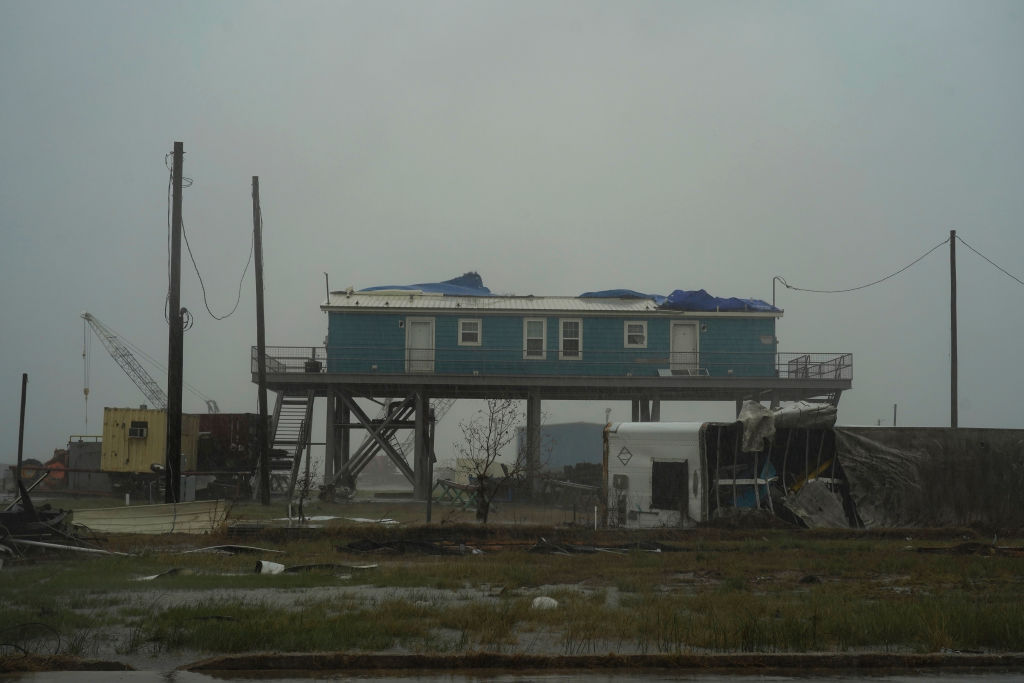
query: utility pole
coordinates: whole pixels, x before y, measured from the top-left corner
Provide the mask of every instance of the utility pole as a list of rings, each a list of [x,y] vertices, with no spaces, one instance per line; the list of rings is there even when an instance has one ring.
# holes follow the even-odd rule
[[[258,432],[259,436],[258,452],[259,462],[259,484],[261,505],[270,505],[270,487],[268,413],[266,389],[265,326],[264,311],[264,299],[261,218],[261,212],[259,198],[259,176],[252,176],[252,186],[255,272],[257,315],[257,359],[259,422]]]
[[[20,488],[21,484],[23,454],[24,432],[24,425],[26,404],[26,400],[28,377],[27,373],[23,373],[22,377],[20,414],[18,438],[17,465],[16,478]]]
[[[20,501],[23,509],[28,515],[30,519],[38,520],[38,516],[29,495],[30,488],[26,489],[22,477],[24,430],[24,424],[26,408],[26,398],[28,379],[27,373],[23,373],[22,377],[21,400],[18,443],[16,480],[18,488],[18,496],[14,502]],[[13,503],[3,509],[8,510],[12,507]],[[43,476],[47,473],[44,469]],[[35,483],[41,480],[37,478]]]
[[[950,426],[954,429],[958,427],[958,371],[957,348],[957,289],[956,266],[956,253],[955,249],[956,239],[956,231],[951,229],[949,238],[950,248],[950,270],[951,292],[951,411]]]
[[[183,323],[180,301],[180,281],[183,157],[183,143],[175,141],[174,145],[172,179],[172,213],[169,298],[168,313],[169,332],[168,355],[168,387],[165,474],[165,503],[177,503],[180,499],[182,400],[183,376]]]

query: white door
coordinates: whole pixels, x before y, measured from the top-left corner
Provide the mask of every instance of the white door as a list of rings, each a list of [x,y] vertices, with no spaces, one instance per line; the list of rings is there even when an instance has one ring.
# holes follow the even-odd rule
[[[673,373],[688,374],[697,374],[698,366],[698,338],[697,327],[695,323],[677,323],[673,322],[671,328],[671,349],[670,368]]]
[[[407,318],[406,323],[406,371],[410,373],[432,373],[434,369],[434,320],[430,318]]]

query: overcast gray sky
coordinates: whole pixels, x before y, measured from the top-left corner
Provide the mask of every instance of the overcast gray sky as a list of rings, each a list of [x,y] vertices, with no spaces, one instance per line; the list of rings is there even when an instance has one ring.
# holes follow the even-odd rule
[[[443,280],[476,269],[494,292],[563,296],[616,287],[666,294],[677,288],[770,300],[775,274],[802,288],[839,289],[867,283],[899,269],[948,237],[949,229],[1018,277],[1024,277],[1024,2],[682,2],[447,2],[77,2],[0,0],[0,460],[15,460],[21,373],[30,373],[25,456],[45,459],[72,434],[101,432],[103,406],[133,406],[146,400],[93,339],[88,424],[83,398],[82,311],[88,310],[150,354],[166,360],[167,154],[177,139],[185,146],[184,221],[215,313],[230,310],[250,247],[252,175],[261,177],[269,345],[320,345],[326,332],[323,271],[334,289]],[[778,289],[780,351],[853,352],[854,388],[840,401],[840,423],[889,423],[896,402],[901,425],[943,426],[949,421],[949,263],[945,247],[886,283],[850,294],[820,295]],[[958,244],[961,426],[1019,427],[1024,288]],[[255,341],[254,284],[248,271],[238,314],[220,323],[205,313],[196,275],[185,261],[182,300],[197,320],[185,338],[186,380],[230,412],[256,411],[256,390],[249,377],[249,348]],[[603,419],[605,405],[549,406],[548,420]],[[732,406],[665,408],[667,418],[728,418]],[[439,457],[455,435],[451,425],[438,436]],[[185,410],[202,412],[202,400],[186,391]],[[615,405],[612,419],[628,419],[628,406]]]

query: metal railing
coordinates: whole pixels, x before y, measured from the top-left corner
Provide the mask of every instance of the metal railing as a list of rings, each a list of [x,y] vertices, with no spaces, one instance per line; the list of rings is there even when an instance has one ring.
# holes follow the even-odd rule
[[[407,375],[428,373],[475,376],[500,375],[578,375],[608,377],[621,376],[769,377],[799,380],[852,380],[852,353],[735,352],[704,351],[667,353],[632,349],[600,350],[585,349],[577,358],[560,357],[558,349],[548,349],[542,358],[523,358],[523,348],[485,349],[461,347],[440,347],[409,350],[405,347],[266,347],[266,370],[268,374],[324,373]],[[251,372],[258,373],[257,352],[252,347]]]

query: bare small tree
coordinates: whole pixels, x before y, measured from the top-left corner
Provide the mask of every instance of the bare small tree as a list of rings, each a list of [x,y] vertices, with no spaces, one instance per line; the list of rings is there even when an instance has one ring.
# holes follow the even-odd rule
[[[316,489],[316,483],[319,478],[319,466],[311,466],[307,455],[307,465],[303,474],[296,483],[293,500],[296,504],[296,510],[299,524],[304,524],[306,520],[304,509],[304,502],[309,499]]]
[[[503,485],[526,472],[526,456],[517,449],[512,463],[498,462],[503,451],[515,439],[517,425],[524,421],[524,417],[514,399],[487,399],[484,407],[478,410],[472,418],[458,423],[464,440],[453,444],[454,450],[459,457],[458,470],[467,475],[475,490],[477,508],[476,519],[483,523],[487,522],[492,500]]]

